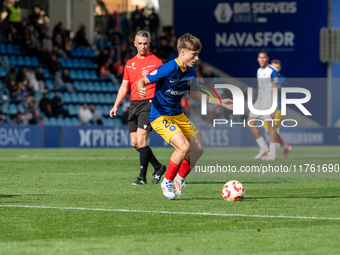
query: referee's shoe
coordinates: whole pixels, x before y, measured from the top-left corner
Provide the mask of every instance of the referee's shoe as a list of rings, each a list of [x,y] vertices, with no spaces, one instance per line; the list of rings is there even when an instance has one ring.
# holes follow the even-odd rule
[[[167,169],[165,165],[163,164],[162,164],[160,169],[159,170],[155,170],[152,175],[154,176],[154,178],[152,182],[152,184],[158,184],[160,180],[162,175],[166,172]]]

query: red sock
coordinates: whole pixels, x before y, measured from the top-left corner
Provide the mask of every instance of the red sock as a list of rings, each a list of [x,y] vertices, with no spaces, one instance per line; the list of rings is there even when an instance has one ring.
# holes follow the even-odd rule
[[[166,179],[170,181],[173,181],[178,171],[179,171],[180,165],[178,165],[172,162],[170,158],[169,162],[165,176]]]
[[[182,162],[182,163],[179,169],[178,174],[180,177],[184,178],[189,174],[191,170],[195,165],[195,162],[194,164],[190,164],[190,162],[188,162],[185,158]]]
[[[282,148],[285,144],[285,142],[284,142],[279,134],[277,134],[277,143],[279,143]]]

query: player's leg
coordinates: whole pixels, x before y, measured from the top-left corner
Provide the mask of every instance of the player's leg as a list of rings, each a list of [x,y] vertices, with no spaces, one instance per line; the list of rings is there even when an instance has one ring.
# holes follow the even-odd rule
[[[283,157],[281,158],[285,159],[288,155],[292,148],[292,146],[285,143],[281,136],[280,135],[278,131],[278,130],[280,126],[282,117],[280,108],[279,110],[277,110],[275,114],[275,118],[274,125],[276,130],[277,136],[277,141],[284,150]]]
[[[271,122],[268,123],[268,128],[270,140],[269,148],[269,152],[264,155],[261,159],[264,160],[275,160],[276,158],[276,136],[277,134],[275,129]]]
[[[148,166],[149,161],[154,169],[153,175],[155,176],[152,183],[157,184],[162,176],[166,170],[166,166],[160,163],[154,155],[151,149],[147,144],[147,141],[152,129],[149,116],[150,116],[151,103],[150,100],[146,100],[142,102],[141,101],[138,113],[138,118],[137,141],[140,153],[140,158],[141,174],[146,177]]]
[[[185,179],[195,165],[199,158],[200,158],[204,151],[201,139],[198,133],[198,131],[194,124],[183,114],[180,114],[176,119],[176,124],[179,126],[187,140],[191,141],[190,142],[190,147],[189,151],[183,160],[181,164],[177,174],[174,180],[176,193],[179,198],[183,198],[182,189],[185,184]]]
[[[171,155],[167,169],[166,174],[161,184],[161,186],[164,196],[169,199],[174,199],[175,195],[173,190],[172,183],[179,169],[180,165],[187,154],[189,150],[189,142],[182,132],[173,119],[174,116],[161,116],[155,120],[151,123],[152,127],[163,139],[174,147],[175,151]]]
[[[260,148],[259,152],[255,157],[255,159],[259,159],[268,152],[268,147],[264,139],[261,135],[259,130],[256,126],[255,128],[255,123],[258,118],[251,113],[250,112],[247,122],[247,124],[250,130],[255,138],[257,143]]]

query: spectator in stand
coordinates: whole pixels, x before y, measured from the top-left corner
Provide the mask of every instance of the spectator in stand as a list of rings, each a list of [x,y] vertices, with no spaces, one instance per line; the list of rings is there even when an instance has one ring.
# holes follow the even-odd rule
[[[108,18],[106,22],[106,33],[108,38],[110,38],[113,33],[115,28],[118,27],[118,20],[117,13],[115,10]]]
[[[51,58],[51,54],[44,45],[43,47],[42,45],[42,49],[38,56],[40,63],[47,65],[49,64]],[[53,45],[52,48],[53,50]]]
[[[43,69],[40,65],[37,70],[35,75],[39,85],[40,92],[45,92],[43,91],[47,88],[45,88],[45,81],[46,83],[45,74]]]
[[[45,47],[48,52],[51,52],[53,48],[53,44],[52,40],[51,40],[49,35],[45,35],[43,39],[42,40],[42,47]]]
[[[107,59],[108,51],[108,49],[103,49],[97,57],[95,61],[95,64],[97,64],[99,68],[99,71],[101,67],[104,66]]]
[[[86,28],[83,24],[78,31],[77,31],[75,39],[77,46],[80,46],[89,47],[90,45],[87,40],[86,37],[86,33],[85,35],[86,29]]]
[[[101,112],[100,112],[96,109],[96,105],[95,104],[91,104],[90,109],[91,112],[93,116],[93,123],[99,125],[103,125],[103,117]]]
[[[165,38],[162,38],[160,41],[160,46],[158,50],[158,54],[157,57],[159,57],[162,61],[163,63],[167,63],[169,60],[169,54],[172,50],[171,46],[168,45]]]
[[[112,61],[111,59],[107,59],[105,65],[100,68],[100,77],[103,79],[108,79],[113,80],[111,81],[115,83],[118,82],[114,74],[110,72],[110,68],[111,69],[113,68]]]
[[[65,35],[63,39],[63,50],[67,55],[67,57],[71,57],[72,42],[71,41],[69,36]]]
[[[127,19],[126,14],[127,13],[122,13],[122,17],[120,22],[120,26],[122,31],[122,42],[125,43],[129,40],[128,39],[130,31],[130,21]]]
[[[19,5],[19,1],[15,1],[17,2],[14,2],[14,5],[7,8],[8,18],[9,22],[15,26],[13,27],[18,27],[21,21],[20,14],[21,14],[21,10]],[[1,6],[2,8],[2,5]]]
[[[213,68],[209,65],[208,67],[207,65],[204,69],[203,77],[206,78],[214,78],[216,77],[214,73],[213,72]]]
[[[10,124],[8,125],[10,125],[12,121],[11,120],[9,116],[4,114],[2,110],[2,106],[0,103],[0,125]]]
[[[5,68],[9,67],[9,60],[7,56],[5,55],[1,55],[0,53],[0,66],[5,67]]]
[[[69,82],[64,82],[61,74],[58,70],[55,74],[54,85],[56,89],[61,90],[66,90],[70,92],[73,92],[74,88],[73,90],[73,84]]]
[[[27,108],[27,119],[29,124],[32,125],[37,125],[39,122],[41,118],[40,119],[40,115],[37,109],[36,108],[35,104],[34,106],[31,106]]]
[[[18,36],[17,27],[16,29],[13,23],[10,23],[8,27],[5,31],[6,39],[7,37],[8,42],[13,43],[18,43]]]
[[[19,111],[18,112],[15,119],[15,124],[18,125],[28,125],[28,121],[27,117],[23,112]]]
[[[34,26],[34,24],[30,23],[29,23],[27,27],[27,30],[30,34],[30,39],[35,48],[40,48],[41,45],[38,31],[37,30]]]
[[[18,26],[15,28],[17,28],[17,32],[19,44],[24,38],[25,32],[27,32],[27,22],[24,18],[24,20],[22,20]]]
[[[79,121],[81,125],[89,125],[93,124],[93,115],[89,108],[88,110],[88,105],[87,103],[83,103],[79,110],[78,115]]]
[[[33,43],[31,40],[30,35],[28,31],[25,31],[24,34],[23,40],[21,40],[21,46],[22,50],[26,52],[28,55],[32,56],[37,55],[38,52]]]
[[[15,67],[13,66],[11,66],[9,72],[5,75],[4,80],[8,87],[10,85],[11,81],[14,81],[15,84],[16,80],[16,74]]]
[[[60,59],[64,57],[65,54],[63,53],[61,49],[59,49],[57,45],[54,45],[52,49],[52,50],[51,54],[56,56],[58,61],[60,61]]]
[[[110,37],[110,41],[112,45],[120,45],[122,41],[123,37],[122,33],[120,32],[119,27],[115,27],[113,32]]]
[[[40,110],[46,117],[50,117],[53,116],[52,106],[52,102],[48,97],[46,92],[44,93],[43,94],[41,101],[40,99],[39,106]]]
[[[122,106],[123,115],[122,118],[122,124],[128,124],[128,118],[130,110],[130,106],[131,102],[129,97],[126,97],[126,98]]]
[[[35,69],[31,68],[26,72],[26,76],[28,81],[34,92],[40,92],[45,88],[43,87],[39,87],[40,84],[39,83],[34,72],[34,70]]]
[[[74,87],[73,82],[69,74],[69,73],[68,69],[64,69],[62,75],[62,79],[69,91],[70,92],[75,92],[75,88]]]
[[[158,14],[155,13],[155,9],[153,8],[150,10],[152,11],[150,15],[148,17],[149,25],[149,29],[152,41],[156,40],[158,38],[159,20]]]
[[[57,34],[61,34],[61,36],[64,32],[63,25],[62,27],[62,22],[60,22],[56,24],[53,30],[52,36],[52,40],[54,40]]]
[[[61,115],[63,117],[67,116],[68,115],[68,111],[67,111],[63,108],[64,104],[60,96],[60,92],[58,91],[55,92],[55,96],[52,100],[52,109],[55,116],[59,117]]]
[[[7,88],[9,91],[10,95],[10,99],[15,101],[17,99],[17,95],[18,87],[15,80],[10,80],[9,84],[8,82],[7,84]]]
[[[53,75],[61,68],[61,64],[58,60],[56,56],[57,55],[52,54],[49,65],[49,69],[52,75],[53,73]]]
[[[17,74],[16,81],[19,82],[24,83],[22,84],[26,85],[27,81],[26,71],[27,73],[27,67],[21,67],[18,72]]]

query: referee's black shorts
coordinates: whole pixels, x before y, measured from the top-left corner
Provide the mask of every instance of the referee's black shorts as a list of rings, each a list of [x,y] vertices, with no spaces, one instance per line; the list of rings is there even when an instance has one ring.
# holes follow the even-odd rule
[[[132,133],[137,131],[137,127],[148,131],[152,131],[152,128],[150,122],[150,113],[152,101],[152,99],[146,99],[148,100],[135,101],[131,101],[130,108],[130,110],[128,119],[128,123],[129,133]]]

